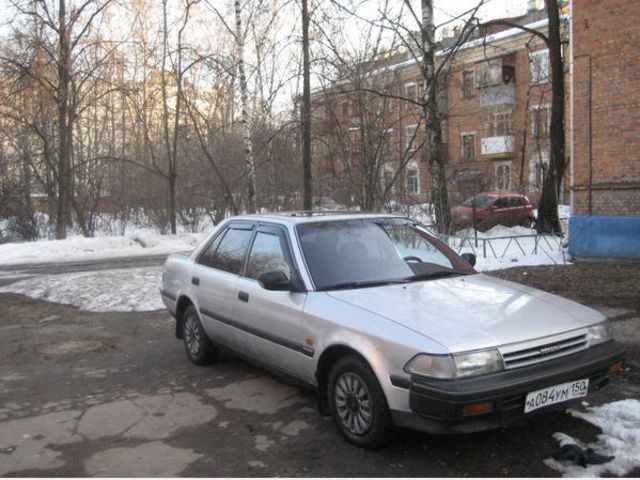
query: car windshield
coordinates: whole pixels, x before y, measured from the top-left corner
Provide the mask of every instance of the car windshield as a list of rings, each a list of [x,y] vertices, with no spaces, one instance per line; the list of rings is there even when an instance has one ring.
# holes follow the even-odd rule
[[[469,198],[463,202],[462,206],[473,207],[475,202],[475,208],[483,208],[489,205],[493,201],[493,197],[488,195],[478,194]]]
[[[444,276],[474,273],[473,269],[444,244],[405,219],[391,218],[375,218],[371,219],[348,220],[306,223],[298,225],[297,230],[304,256],[317,290],[356,288],[439,278]]]

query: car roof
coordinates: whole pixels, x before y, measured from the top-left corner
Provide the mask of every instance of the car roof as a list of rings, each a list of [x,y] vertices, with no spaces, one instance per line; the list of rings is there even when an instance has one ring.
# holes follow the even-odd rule
[[[331,211],[289,211],[285,212],[274,212],[259,214],[244,215],[231,217],[226,220],[272,221],[277,223],[297,225],[296,224],[319,222],[329,222],[347,220],[365,219],[374,218],[407,218],[400,215],[394,214],[367,213],[355,212],[347,212],[341,211],[337,212]]]
[[[515,192],[511,192],[502,191],[498,192],[482,192],[479,194],[497,197],[514,196],[521,197],[525,197],[525,195]]]

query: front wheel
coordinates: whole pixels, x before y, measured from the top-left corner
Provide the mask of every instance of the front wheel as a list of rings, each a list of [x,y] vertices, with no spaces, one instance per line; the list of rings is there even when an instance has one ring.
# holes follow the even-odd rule
[[[328,397],[331,414],[341,433],[350,442],[357,446],[367,448],[376,448],[384,445],[390,441],[393,430],[393,426],[385,396],[372,369],[361,357],[353,355],[339,359],[331,370],[328,385]]]
[[[190,361],[196,365],[206,365],[212,363],[217,358],[219,351],[213,344],[205,332],[195,307],[191,304],[185,311],[183,315],[183,335],[185,350]]]

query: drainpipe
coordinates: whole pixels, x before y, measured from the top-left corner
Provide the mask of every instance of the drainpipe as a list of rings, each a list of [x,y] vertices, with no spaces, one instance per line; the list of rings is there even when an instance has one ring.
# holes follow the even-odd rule
[[[592,58],[590,54],[583,54],[574,57],[574,60],[578,58],[588,58],[588,133],[588,158],[589,166],[588,189],[588,215],[592,216],[592,195],[593,173],[592,136]]]
[[[570,207],[571,215],[574,215],[575,211],[574,173],[574,92],[575,88],[574,75],[573,38],[573,23],[574,13],[573,0],[569,0],[569,45],[570,71],[571,86],[570,89]]]

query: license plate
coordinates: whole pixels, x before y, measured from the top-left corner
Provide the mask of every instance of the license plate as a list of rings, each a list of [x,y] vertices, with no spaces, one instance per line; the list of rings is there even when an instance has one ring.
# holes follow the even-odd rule
[[[589,379],[582,379],[571,382],[564,383],[538,390],[528,393],[525,401],[524,414],[543,407],[587,396],[588,391]]]

